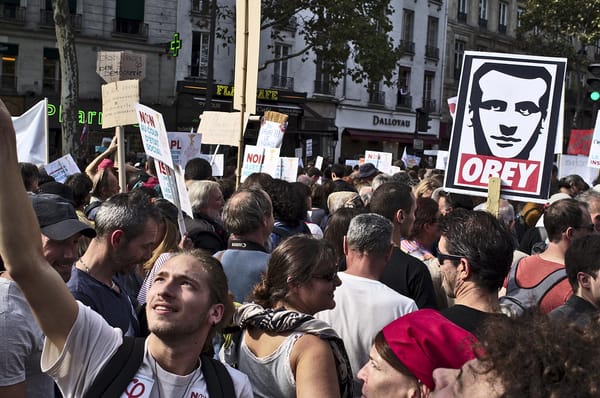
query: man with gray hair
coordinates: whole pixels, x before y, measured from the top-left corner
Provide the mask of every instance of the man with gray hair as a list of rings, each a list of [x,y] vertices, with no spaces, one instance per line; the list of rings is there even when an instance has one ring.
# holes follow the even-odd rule
[[[373,213],[359,214],[351,220],[347,234],[344,238],[344,252],[346,257],[347,271],[337,273],[342,284],[335,289],[335,308],[317,313],[315,317],[329,323],[338,333],[344,342],[354,374],[354,393],[360,395],[361,382],[357,378],[358,370],[368,361],[370,348],[377,333],[390,322],[408,313],[418,309],[413,300],[396,292],[378,280],[391,255],[392,249],[391,238],[393,225],[387,218]]]
[[[266,270],[269,257],[268,246],[269,237],[272,231],[274,223],[272,203],[267,193],[261,189],[256,187],[239,189],[226,203],[223,210],[223,220],[226,230],[231,234],[227,249],[213,254],[221,262],[228,279],[229,289],[233,294],[236,301],[242,303],[251,292],[254,285],[261,281],[262,275]]]

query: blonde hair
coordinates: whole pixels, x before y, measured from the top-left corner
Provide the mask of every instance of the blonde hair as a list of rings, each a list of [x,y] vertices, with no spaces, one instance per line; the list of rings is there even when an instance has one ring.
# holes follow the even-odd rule
[[[143,275],[147,275],[153,268],[154,264],[161,254],[169,252],[175,252],[179,251],[178,245],[181,238],[178,227],[166,218],[163,218],[163,223],[164,221],[166,227],[165,234],[162,239],[158,246],[153,250],[151,258],[144,263],[142,267]]]

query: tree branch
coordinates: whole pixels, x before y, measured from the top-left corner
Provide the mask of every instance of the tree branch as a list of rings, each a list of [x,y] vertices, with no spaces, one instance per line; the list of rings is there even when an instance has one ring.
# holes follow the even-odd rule
[[[309,44],[301,50],[291,54],[288,54],[287,56],[279,58],[275,58],[268,60],[260,66],[259,66],[258,70],[260,71],[265,70],[268,65],[278,62],[284,61],[301,55],[312,48],[313,48],[313,44]]]

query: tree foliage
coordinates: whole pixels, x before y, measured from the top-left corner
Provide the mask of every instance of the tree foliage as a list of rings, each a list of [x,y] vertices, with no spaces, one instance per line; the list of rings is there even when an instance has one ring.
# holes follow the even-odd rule
[[[384,81],[388,84],[392,83],[397,65],[403,51],[390,35],[393,25],[390,18],[394,11],[388,0],[262,0],[262,14],[261,29],[271,29],[271,37],[273,44],[281,39],[281,35],[292,20],[296,25],[296,33],[304,40],[305,46],[288,55],[285,59],[300,57],[304,62],[311,58],[311,52],[319,60],[321,71],[337,81],[348,74],[356,83]],[[273,58],[262,63],[261,68],[284,59]],[[221,9],[220,15],[225,18],[234,14]],[[220,33],[222,38],[227,36],[228,31],[221,29]],[[347,59],[353,59],[355,63],[347,63]]]
[[[586,46],[593,45],[600,39],[600,0],[527,0],[525,10],[521,17],[521,25],[518,43],[521,49],[537,55],[568,57],[571,65],[576,67],[586,62]]]

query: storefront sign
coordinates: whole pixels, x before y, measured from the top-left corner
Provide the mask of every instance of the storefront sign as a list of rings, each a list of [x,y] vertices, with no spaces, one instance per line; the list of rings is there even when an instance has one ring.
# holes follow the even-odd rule
[[[379,125],[386,126],[399,127],[410,128],[411,124],[411,119],[405,119],[388,117],[384,117],[376,115],[373,115],[372,122],[373,126],[381,126]]]

